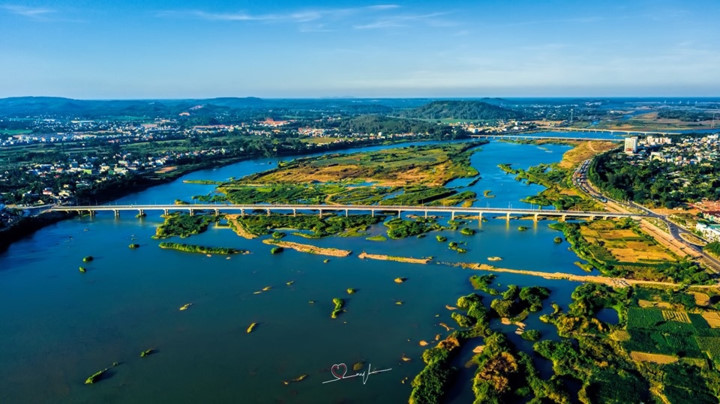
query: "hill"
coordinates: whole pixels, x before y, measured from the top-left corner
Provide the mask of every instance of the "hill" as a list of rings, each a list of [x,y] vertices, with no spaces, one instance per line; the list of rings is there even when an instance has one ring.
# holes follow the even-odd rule
[[[420,107],[405,111],[400,115],[408,118],[425,119],[446,119],[479,120],[520,119],[523,115],[516,111],[487,103],[482,101],[434,101]]]

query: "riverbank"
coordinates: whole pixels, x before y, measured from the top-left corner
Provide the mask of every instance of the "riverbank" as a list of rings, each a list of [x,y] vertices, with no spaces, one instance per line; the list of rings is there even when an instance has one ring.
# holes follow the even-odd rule
[[[362,253],[358,255],[358,258],[363,259],[369,259],[399,262],[417,264],[427,264],[434,258],[430,257],[424,258],[419,258],[403,257],[386,255],[378,254],[369,254],[363,251]]]
[[[323,248],[312,245],[293,242],[275,240],[271,239],[264,239],[263,243],[280,247],[292,249],[301,252],[319,255],[338,257],[345,257],[350,255],[353,251],[333,248]]]

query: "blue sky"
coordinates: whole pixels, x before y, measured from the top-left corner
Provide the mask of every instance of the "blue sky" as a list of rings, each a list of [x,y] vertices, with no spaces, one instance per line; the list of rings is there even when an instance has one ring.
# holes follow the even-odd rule
[[[26,1],[0,0],[0,96],[49,95],[82,98],[175,98],[233,96],[286,97],[426,97],[549,96],[720,96],[720,0],[540,1],[536,0],[416,1],[248,1],[82,0]]]

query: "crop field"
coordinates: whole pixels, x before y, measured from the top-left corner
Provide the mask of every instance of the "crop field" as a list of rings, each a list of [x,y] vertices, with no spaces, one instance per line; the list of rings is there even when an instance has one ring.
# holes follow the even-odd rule
[[[636,358],[637,354],[657,354],[674,356],[675,355],[688,358],[704,358],[708,356],[714,360],[720,360],[720,329],[712,327],[707,318],[711,319],[716,325],[720,320],[720,315],[716,312],[706,312],[702,314],[691,313],[681,310],[666,310],[655,308],[630,307],[628,311],[628,318],[627,329],[631,339],[624,343],[626,349],[633,352],[633,359],[641,361],[654,361],[648,357]]]
[[[612,222],[604,221],[596,221],[581,227],[581,233],[584,239],[593,245],[597,246],[596,250],[603,249],[616,261],[627,263],[654,263],[670,261],[674,261],[675,257],[669,252],[657,243],[650,239],[645,238],[638,234],[632,229],[626,229],[616,228]],[[607,254],[601,257],[607,259]]]

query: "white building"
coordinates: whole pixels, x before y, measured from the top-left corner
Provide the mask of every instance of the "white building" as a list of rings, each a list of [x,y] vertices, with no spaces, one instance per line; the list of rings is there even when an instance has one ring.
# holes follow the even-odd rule
[[[716,241],[720,241],[720,225],[707,225],[700,223],[696,223],[696,229],[702,234],[704,238],[711,242]]]
[[[628,154],[633,154],[637,152],[638,137],[627,137],[625,139],[624,152]]]

